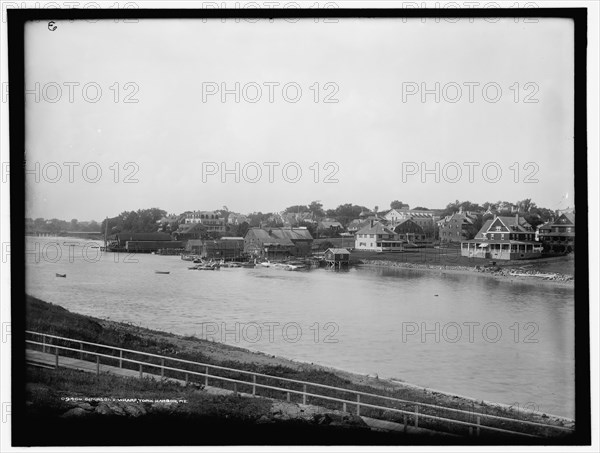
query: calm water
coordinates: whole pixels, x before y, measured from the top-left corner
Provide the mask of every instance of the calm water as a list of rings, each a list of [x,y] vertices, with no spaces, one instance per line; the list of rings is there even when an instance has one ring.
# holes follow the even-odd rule
[[[318,271],[292,272],[267,268],[194,271],[186,269],[190,264],[175,256],[105,254],[98,258],[99,249],[66,246],[68,239],[28,238],[29,250],[34,251],[36,241],[41,259],[37,264],[33,253],[27,257],[27,292],[32,295],[79,313],[133,323],[146,327],[187,335],[193,335],[272,354],[357,372],[401,379],[407,382],[477,398],[535,408],[544,412],[574,417],[574,298],[572,289],[500,281],[476,275],[458,275],[424,271],[385,269],[353,269],[347,272]],[[170,271],[169,275],[155,274],[155,270]],[[55,273],[66,273],[68,278],[56,278]]]

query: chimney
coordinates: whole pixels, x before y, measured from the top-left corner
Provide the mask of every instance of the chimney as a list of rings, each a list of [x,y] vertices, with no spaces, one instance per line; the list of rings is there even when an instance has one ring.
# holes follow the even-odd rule
[[[374,223],[374,219],[370,219],[370,227],[373,227]]]

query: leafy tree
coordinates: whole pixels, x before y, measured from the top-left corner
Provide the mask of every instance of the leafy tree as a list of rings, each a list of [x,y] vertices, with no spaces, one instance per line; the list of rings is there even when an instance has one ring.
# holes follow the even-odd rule
[[[233,225],[230,230],[230,233],[232,236],[243,237],[245,236],[250,228],[249,222],[243,222],[237,225]]]
[[[529,212],[533,209],[537,207],[535,203],[529,198],[519,201],[517,201],[516,205],[517,205],[519,212]]]
[[[255,213],[252,213],[248,214],[249,223],[250,227],[258,227],[262,224],[266,224],[269,219],[272,215],[272,213],[253,212]]]
[[[314,217],[318,218],[323,217],[325,216],[325,212],[323,210],[323,204],[318,201],[312,201],[308,207],[308,210],[312,213]]]
[[[395,200],[390,203],[390,208],[393,209],[401,209],[403,205],[403,202],[398,200]]]
[[[300,213],[309,212],[309,207],[305,205],[294,205],[285,209],[284,213]]]
[[[316,224],[309,222],[301,222],[299,226],[306,227],[307,229],[310,233],[313,238],[316,238],[317,228]]]
[[[338,221],[345,227],[354,219],[359,217],[360,213],[364,211],[368,211],[368,208],[364,207],[365,206],[354,205],[350,203],[346,203],[337,207],[335,210],[335,214],[333,217]]]

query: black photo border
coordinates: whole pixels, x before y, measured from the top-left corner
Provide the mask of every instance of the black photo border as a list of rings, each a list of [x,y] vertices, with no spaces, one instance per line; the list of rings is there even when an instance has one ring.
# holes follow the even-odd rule
[[[589,292],[587,150],[587,57],[587,8],[485,9],[340,9],[8,9],[7,14],[9,81],[9,99],[11,234],[11,265],[12,416],[12,446],[108,446],[259,445],[404,445],[416,445],[414,439],[388,435],[359,437],[347,432],[333,434],[325,431],[296,429],[275,431],[255,426],[235,426],[235,432],[221,421],[215,421],[215,426],[174,426],[168,423],[138,425],[130,423],[100,425],[96,419],[93,426],[75,421],[56,423],[49,420],[41,426],[32,426],[25,414],[25,234],[25,184],[25,169],[23,163],[25,156],[25,109],[24,28],[27,21],[129,19],[176,19],[365,18],[548,18],[572,19],[574,23],[574,184],[576,192],[577,250],[575,257],[575,355],[576,433],[559,443],[567,445],[589,445],[591,440]],[[423,439],[422,445],[449,445],[447,439]],[[221,428],[231,432],[230,436],[223,438]],[[524,445],[523,440],[515,441],[512,445]],[[462,439],[458,445],[471,444]]]

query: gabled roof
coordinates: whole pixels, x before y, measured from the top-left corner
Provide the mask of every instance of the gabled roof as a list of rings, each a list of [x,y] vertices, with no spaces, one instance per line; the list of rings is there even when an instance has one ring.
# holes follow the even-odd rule
[[[265,245],[277,245],[294,246],[293,242],[288,238],[282,238],[272,234],[269,234],[269,231],[259,228],[255,228],[248,229],[247,235],[252,234]]]
[[[366,219],[365,220],[361,219],[353,219],[348,225],[348,229],[351,230],[355,229],[358,230],[370,224],[370,220]]]
[[[411,218],[406,218],[408,219],[403,219],[398,222],[394,227],[394,231],[396,231],[397,228],[409,222],[411,223],[421,231],[423,231],[423,228]]]
[[[395,213],[400,216],[402,216],[405,214],[400,213],[399,210],[395,209],[391,209],[384,213],[383,212],[383,217],[387,217],[390,214]]]
[[[350,252],[347,249],[343,248],[329,248],[324,252],[330,251],[335,254],[348,254],[349,256]]]
[[[554,223],[555,224],[559,224],[563,225],[564,224],[570,224],[574,225],[575,223],[575,217],[573,213],[569,213],[565,212],[566,213],[561,214],[558,218]]]
[[[305,228],[273,228],[272,231],[272,235],[283,238],[287,238],[291,240],[313,240],[312,236],[309,231]]]
[[[268,243],[284,245],[294,245],[294,240],[313,240],[312,236],[308,230],[304,228],[272,228],[268,230],[254,227],[249,230],[247,234],[253,234],[264,243]]]
[[[518,219],[518,223],[516,218],[512,216],[499,216],[492,219],[488,219],[484,224],[475,237],[481,237],[484,233],[491,232],[495,232],[494,230],[490,230],[494,225],[502,227],[500,232],[510,233],[513,232],[521,232],[532,233],[532,231],[528,230],[531,226],[524,218],[520,217]]]
[[[395,235],[396,233],[382,224],[381,223],[377,223],[372,226],[366,226],[358,231],[357,230],[357,234],[382,234]]]
[[[468,212],[466,213],[462,212],[457,212],[438,221],[438,224],[442,225],[445,223],[449,223],[450,221],[457,220],[461,221],[461,223],[473,224],[477,217]]]
[[[343,225],[339,222],[337,221],[322,221],[318,224],[320,228],[333,228],[331,227],[337,228],[341,228],[342,226]]]

